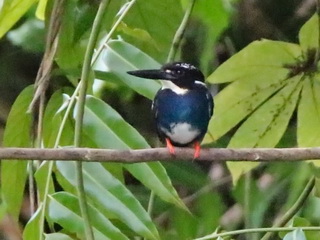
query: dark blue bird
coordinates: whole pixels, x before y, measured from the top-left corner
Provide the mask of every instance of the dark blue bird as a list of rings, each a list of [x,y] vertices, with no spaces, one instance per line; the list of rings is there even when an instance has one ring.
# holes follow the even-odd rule
[[[201,71],[191,64],[180,62],[173,62],[165,65],[160,69],[129,71],[128,73],[138,77],[152,79],[158,79],[162,80],[163,86],[157,93],[152,104],[152,108],[160,140],[166,143],[170,153],[174,155],[174,146],[183,147],[193,145],[195,149],[194,158],[200,157],[200,144],[207,131],[208,124],[213,112],[213,99],[204,82],[204,76]]]

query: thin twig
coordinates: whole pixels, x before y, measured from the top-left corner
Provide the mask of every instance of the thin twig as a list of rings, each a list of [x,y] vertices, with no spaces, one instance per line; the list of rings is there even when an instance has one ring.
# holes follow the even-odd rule
[[[97,162],[107,162],[134,163],[143,162],[166,161],[195,161],[193,158],[194,149],[190,148],[181,148],[175,147],[175,156],[170,155],[166,148],[160,148],[133,150],[116,150],[106,149],[84,148],[36,149],[38,148],[0,148],[0,159],[12,159],[29,160],[33,159],[46,160],[76,161]],[[316,147],[314,148],[243,148],[239,149],[223,148],[218,148],[202,149],[200,157],[196,161],[213,161],[217,162],[236,161],[263,162],[292,162],[310,160],[308,159],[320,160],[320,147]]]
[[[320,227],[289,227],[275,228],[271,227],[273,228],[260,228],[244,229],[226,232],[220,233],[215,233],[202,237],[194,239],[195,240],[204,240],[215,239],[219,237],[222,237],[231,236],[249,233],[253,233],[270,232],[287,232],[302,229],[300,230],[307,231],[320,231]]]
[[[309,196],[315,184],[315,179],[313,176],[309,181],[297,200],[293,205],[282,217],[273,227],[274,228],[282,227],[286,225],[294,216],[301,208]],[[264,240],[273,239],[274,233],[270,232],[268,232],[263,236],[261,240]]]
[[[170,50],[167,58],[167,62],[171,62],[174,60],[175,56],[180,44],[184,34],[193,8],[195,3],[195,0],[190,0],[190,3],[186,10],[185,14],[179,27],[175,34]]]

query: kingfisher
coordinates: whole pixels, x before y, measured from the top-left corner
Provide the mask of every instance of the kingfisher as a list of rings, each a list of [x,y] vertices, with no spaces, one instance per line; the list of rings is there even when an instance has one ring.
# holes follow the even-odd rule
[[[174,146],[181,147],[186,147],[193,146],[195,150],[194,155],[194,159],[199,158],[201,149],[200,145],[207,131],[209,121],[213,113],[213,100],[212,96],[204,82],[205,78],[202,72],[192,64],[181,62],[174,62],[163,65],[160,69],[154,69],[130,71],[126,73],[139,77],[156,80],[161,80],[163,86],[156,94],[152,104],[152,110],[156,125],[157,132],[160,140],[165,143],[170,153],[174,156],[175,152]]]

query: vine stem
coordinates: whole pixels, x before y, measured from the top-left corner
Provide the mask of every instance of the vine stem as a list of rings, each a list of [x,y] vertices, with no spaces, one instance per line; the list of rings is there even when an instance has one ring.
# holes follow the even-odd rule
[[[251,189],[251,181],[252,176],[251,171],[250,171],[245,174],[244,197],[244,224],[246,229],[250,228],[251,226],[251,217],[250,219],[251,213],[250,215],[251,207],[250,209],[251,203],[250,199],[251,193],[250,195]],[[250,237],[246,235],[245,237],[246,239],[250,239]]]
[[[271,232],[281,232],[292,231],[300,229],[304,231],[320,231],[320,227],[278,227],[276,228],[273,227],[269,228],[260,228],[244,229],[226,232],[220,233],[215,233],[202,237],[194,239],[195,240],[204,240],[215,239],[219,237],[233,236],[235,235],[251,233]]]
[[[290,221],[294,216],[301,208],[307,199],[311,192],[315,184],[315,177],[312,177],[308,182],[305,187],[303,191],[300,195],[299,197],[293,205],[282,217],[272,228],[277,228],[282,227]],[[272,232],[268,232],[260,239],[263,240],[267,240],[272,238],[273,234]]]
[[[76,100],[76,98],[79,93],[80,88],[82,84],[80,83],[83,81],[80,81],[72,95],[67,106],[67,107],[59,128],[54,146],[54,148],[58,148],[59,144],[62,134],[64,128],[69,115]],[[128,3],[126,7],[122,12],[119,18],[116,23],[115,23],[104,41],[104,42],[95,53],[95,55],[93,58],[91,65],[95,64],[94,63],[105,46],[105,45],[110,39],[112,35],[124,17],[132,6],[136,1],[137,0],[133,0],[129,3]],[[45,207],[47,202],[49,191],[49,187],[51,178],[51,174],[53,170],[54,162],[55,161],[50,161],[48,169],[48,174],[46,180],[45,190],[43,202],[43,207],[41,215],[41,220],[40,220],[42,224],[41,231],[41,236],[43,233],[43,227],[45,215]]]
[[[195,3],[195,0],[190,0],[190,3],[187,8],[185,14],[179,27],[176,32],[172,42],[170,50],[167,58],[167,62],[172,62],[174,59],[177,51],[182,39],[190,17]]]
[[[75,125],[74,146],[78,148],[81,144],[81,140],[83,121],[84,110],[90,72],[92,56],[93,56],[94,48],[98,39],[98,35],[102,24],[102,20],[106,9],[109,3],[109,0],[102,0],[100,4],[95,18],[85,54],[84,59],[81,76],[79,95],[77,105],[75,120]],[[79,204],[84,223],[86,240],[93,240],[94,236],[92,228],[90,223],[87,203],[86,202],[86,198],[84,184],[83,179],[82,162],[75,162],[76,166],[77,188],[79,200]]]
[[[49,193],[50,183],[52,173],[54,164],[56,162],[52,161],[51,161],[47,164],[49,164],[48,169],[48,173],[46,179],[43,201],[41,212],[40,223],[40,239],[43,234],[44,228],[44,224],[46,208]],[[59,128],[58,131],[54,146],[53,148],[57,148],[59,145],[63,130],[74,103],[75,103],[76,97],[80,88],[80,87],[79,83],[75,90],[73,95],[70,99],[69,103],[67,107]]]

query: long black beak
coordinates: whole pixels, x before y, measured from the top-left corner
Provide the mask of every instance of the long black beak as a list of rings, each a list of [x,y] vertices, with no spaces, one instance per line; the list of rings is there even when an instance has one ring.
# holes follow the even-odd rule
[[[159,69],[152,69],[148,70],[143,70],[129,71],[127,72],[128,74],[142,78],[151,79],[166,79],[167,77],[164,71],[163,71]]]

